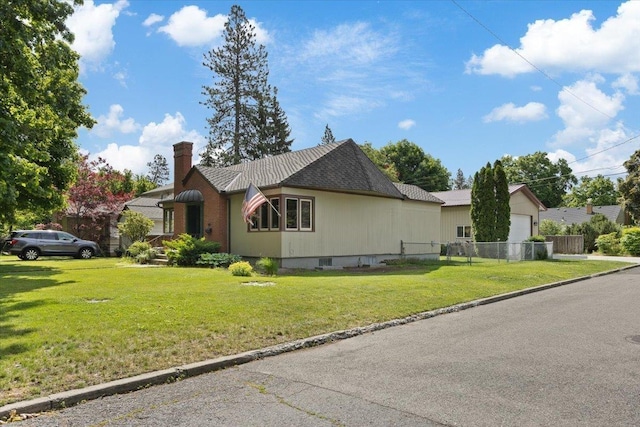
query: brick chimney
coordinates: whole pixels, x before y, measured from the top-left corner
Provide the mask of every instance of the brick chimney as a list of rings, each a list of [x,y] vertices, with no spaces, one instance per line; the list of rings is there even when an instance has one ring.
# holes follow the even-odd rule
[[[184,190],[183,185],[183,181],[186,175],[190,170],[192,166],[192,157],[193,143],[184,141],[174,144],[174,195],[178,194]]]
[[[593,214],[593,210],[592,199],[588,198],[590,199],[587,199],[586,209],[586,213],[589,215],[591,215]]]

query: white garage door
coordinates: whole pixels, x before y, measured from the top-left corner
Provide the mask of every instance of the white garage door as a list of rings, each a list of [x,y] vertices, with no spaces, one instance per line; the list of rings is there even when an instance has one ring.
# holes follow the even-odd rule
[[[527,215],[511,214],[510,218],[511,220],[509,236],[509,242],[521,242],[527,239],[531,236],[531,216]]]

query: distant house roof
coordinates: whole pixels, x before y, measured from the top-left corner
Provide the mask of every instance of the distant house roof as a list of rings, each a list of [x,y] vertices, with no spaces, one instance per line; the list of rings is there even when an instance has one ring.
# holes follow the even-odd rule
[[[207,167],[199,165],[194,166],[185,179],[196,171],[203,175],[216,190],[222,193],[236,193],[245,191],[250,183],[262,189],[272,188],[285,186],[376,195],[402,199],[403,195],[399,190],[377,167],[356,144],[353,140],[349,139],[337,143],[326,144],[222,168]]]
[[[155,219],[159,220],[163,218],[163,213],[162,208],[158,207],[157,203],[159,202],[159,198],[139,197],[125,203],[124,210],[131,210],[142,214],[151,219]]]
[[[431,194],[444,202],[443,207],[462,206],[471,206],[471,189],[463,189],[461,190],[455,190],[440,192],[434,192]],[[545,210],[546,208],[542,202],[537,198],[525,184],[508,185],[510,195],[521,192],[530,199],[533,203],[537,205],[540,210]]]
[[[174,187],[173,183],[169,183],[171,184],[164,185],[148,191],[141,194],[141,196],[147,198],[164,199],[168,196],[173,197],[173,187]]]
[[[431,193],[417,186],[409,184],[399,183],[393,183],[403,196],[405,196],[407,199],[421,201],[437,203],[444,203],[443,201],[436,197]]]
[[[541,221],[547,219],[562,224],[570,225],[575,224],[579,224],[590,221],[594,214],[602,214],[611,221],[620,224],[625,224],[625,216],[622,207],[617,205],[609,205],[607,206],[593,206],[591,214],[587,213],[587,207],[567,208],[569,207],[550,208],[545,212],[541,212],[539,218]]]

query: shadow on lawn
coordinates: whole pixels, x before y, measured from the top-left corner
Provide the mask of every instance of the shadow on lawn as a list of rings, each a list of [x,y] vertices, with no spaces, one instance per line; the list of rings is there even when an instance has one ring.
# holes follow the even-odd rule
[[[48,277],[61,271],[56,268],[31,265],[7,263],[3,262],[0,266],[0,342],[6,342],[7,338],[12,338],[25,336],[37,331],[29,328],[17,328],[11,320],[19,317],[21,313],[48,304],[45,300],[25,301],[17,301],[15,295],[48,287],[57,286],[66,283]],[[29,350],[26,345],[15,343],[10,345],[0,346],[0,359],[6,356],[22,353]]]
[[[282,270],[278,275],[289,276],[328,276],[332,277],[345,276],[368,276],[391,275],[424,275],[435,271],[443,267],[452,266],[462,266],[469,265],[465,262],[459,261],[426,261],[419,263],[413,263],[398,265],[391,265],[371,267],[347,267],[342,269],[330,270],[288,270]]]

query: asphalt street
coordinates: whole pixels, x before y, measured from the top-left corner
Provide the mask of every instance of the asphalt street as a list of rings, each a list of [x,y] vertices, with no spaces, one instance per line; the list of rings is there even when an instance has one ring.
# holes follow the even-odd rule
[[[383,330],[322,346],[263,359],[232,368],[126,394],[106,397],[22,422],[20,426],[441,426],[639,426],[640,420],[640,267],[466,310]]]

